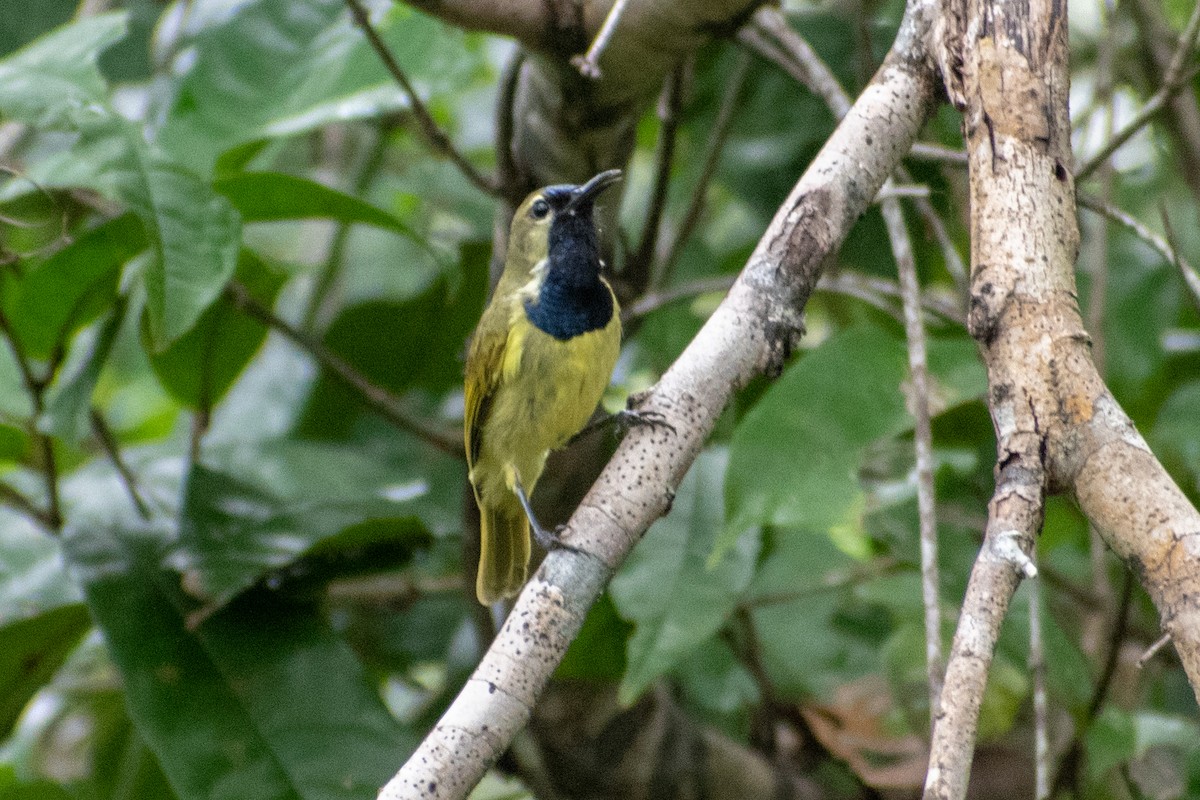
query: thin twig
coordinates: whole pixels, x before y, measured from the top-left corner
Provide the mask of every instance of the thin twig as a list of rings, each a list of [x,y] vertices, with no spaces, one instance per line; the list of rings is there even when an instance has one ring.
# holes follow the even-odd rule
[[[821,97],[838,120],[845,116],[851,105],[850,99],[840,85],[836,77],[803,38],[792,29],[783,15],[776,7],[764,6],[754,13],[749,24],[739,31],[738,38],[786,70],[815,94]]]
[[[881,278],[844,270],[834,275],[823,274],[817,285],[817,290],[841,293],[861,298],[870,293],[896,298],[902,298],[902,289],[896,282]],[[938,298],[922,294],[920,304],[928,311],[958,325],[966,326],[966,318],[963,310]]]
[[[1029,667],[1033,681],[1032,697],[1034,714],[1035,793],[1035,800],[1047,800],[1050,795],[1050,749],[1049,745],[1045,655],[1041,619],[1041,579],[1029,580],[1030,631],[1029,636]]]
[[[748,56],[741,54],[726,82],[726,88],[715,120],[710,130],[702,168],[692,194],[691,200],[680,225],[671,243],[666,256],[654,270],[650,285],[656,289],[665,285],[670,277],[686,243],[690,238],[703,212],[708,188],[731,128],[738,99],[747,77],[750,62]]]
[[[850,296],[868,303],[902,322],[902,314],[893,306],[884,301],[884,297],[901,298],[901,289],[896,282],[847,270],[835,274],[823,273],[815,287],[816,291]],[[714,292],[725,292],[733,285],[737,276],[729,275],[695,280],[643,296],[636,303],[622,311],[622,322],[626,323],[639,319],[669,304]],[[952,304],[923,293],[920,304],[928,312],[960,326],[965,326],[966,321],[964,312]]]
[[[739,610],[749,610],[776,605],[792,603],[825,593],[862,584],[875,579],[908,571],[912,566],[890,557],[873,560],[864,565],[856,565],[843,572],[828,574],[817,584],[794,590],[757,595],[739,603]]]
[[[1139,658],[1136,663],[1139,669],[1143,669],[1156,654],[1171,641],[1171,634],[1165,633],[1153,642]]]
[[[643,317],[662,307],[681,300],[693,298],[700,295],[716,292],[726,292],[733,284],[737,277],[736,275],[727,275],[692,281],[642,296],[635,304],[623,310],[622,319],[623,324]]]
[[[0,481],[0,502],[23,514],[35,522],[53,532],[56,527],[48,512],[38,507],[35,503],[14,487],[4,481]]]
[[[1179,152],[1176,162],[1195,198],[1200,199],[1200,107],[1193,92],[1180,92],[1168,104],[1166,125],[1174,136]],[[1178,42],[1177,37],[1167,21],[1163,3],[1158,0],[1136,0],[1127,6],[1138,28],[1143,47],[1147,54],[1146,63],[1147,70],[1154,79],[1161,80],[1174,55]]]
[[[1179,255],[1180,251],[1165,204],[1160,201],[1160,212],[1163,223],[1166,240],[1171,252],[1175,254],[1174,263],[1183,275],[1185,282],[1191,291],[1194,303],[1200,307],[1200,276],[1195,269],[1186,264]]]
[[[526,192],[526,187],[519,168],[513,156],[513,144],[515,133],[514,109],[517,87],[526,56],[524,50],[518,49],[505,66],[500,84],[496,107],[496,132],[497,182],[502,196],[514,207],[520,204]]]
[[[356,25],[362,30],[368,41],[395,80],[408,97],[411,107],[428,142],[438,153],[450,159],[468,180],[486,194],[498,196],[499,192],[494,180],[483,175],[456,149],[449,137],[439,126],[421,100],[413,86],[385,43],[371,24],[368,13],[359,0],[346,0]]]
[[[1163,76],[1163,83],[1138,114],[1131,120],[1102,148],[1076,170],[1076,182],[1081,182],[1088,177],[1118,149],[1151,120],[1183,86],[1187,85],[1200,69],[1195,66],[1185,71],[1184,67],[1196,47],[1197,34],[1200,30],[1200,3],[1197,2],[1173,57]]]
[[[593,42],[585,55],[572,57],[571,64],[576,67],[583,76],[594,80],[602,76],[598,63],[614,32],[628,0],[615,0]]]
[[[225,294],[239,310],[280,333],[307,352],[321,365],[360,394],[366,404],[394,425],[446,453],[460,458],[464,457],[461,440],[433,429],[401,409],[397,398],[385,389],[377,385],[350,364],[319,341],[299,330],[256,301],[245,287],[235,280],[227,286]]]
[[[909,404],[914,420],[914,442],[916,457],[917,489],[923,602],[926,640],[926,660],[931,726],[939,708],[944,666],[941,635],[940,589],[934,478],[927,351],[920,301],[921,293],[911,243],[899,201],[893,198],[883,201],[881,209],[897,268],[902,301],[911,386]]]
[[[912,146],[909,152],[909,157],[918,160],[935,162],[957,167],[966,167],[968,163],[968,156],[965,151],[948,148],[938,144],[918,142]]]
[[[650,279],[669,188],[677,136],[680,110],[687,66],[682,61],[668,77],[664,86],[660,108],[661,125],[659,132],[656,156],[657,168],[645,225],[639,244],[622,274],[634,295],[640,295],[646,288]]]
[[[1200,273],[1164,238],[1159,236],[1134,217],[1123,210],[1094,196],[1082,192],[1078,194],[1078,204],[1119,223],[1178,268],[1197,302],[1200,303]]]
[[[151,512],[138,490],[136,477],[121,455],[117,440],[99,408],[91,407],[89,415],[92,429],[94,434],[117,471],[128,494],[140,517],[144,520],[150,520]]]
[[[45,513],[48,527],[56,532],[61,529],[62,521],[58,482],[58,472],[52,437],[38,430],[36,424],[30,427],[39,451],[48,507]],[[25,390],[30,397],[34,421],[45,411],[45,390],[48,383],[48,378],[40,378],[34,374],[31,364],[6,315],[0,309],[0,333],[4,336],[17,363]],[[61,352],[55,352],[47,374],[52,375],[61,359]]]
[[[898,183],[889,183],[876,195],[875,202],[882,203],[887,200],[906,198],[913,199],[930,197],[931,192],[929,186],[924,184]]]
[[[942,252],[945,268],[965,298],[968,287],[968,272],[956,245],[951,238],[941,217],[928,197],[916,197],[913,204],[928,230],[937,242]],[[912,183],[913,179],[909,171],[901,165],[896,171],[896,176],[901,180]]]

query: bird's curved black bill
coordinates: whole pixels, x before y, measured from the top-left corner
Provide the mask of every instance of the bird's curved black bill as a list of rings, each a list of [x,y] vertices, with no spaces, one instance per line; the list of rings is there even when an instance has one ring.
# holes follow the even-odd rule
[[[622,172],[618,168],[599,173],[582,185],[575,188],[569,201],[563,212],[569,213],[581,206],[586,205],[605,189],[622,179]]]

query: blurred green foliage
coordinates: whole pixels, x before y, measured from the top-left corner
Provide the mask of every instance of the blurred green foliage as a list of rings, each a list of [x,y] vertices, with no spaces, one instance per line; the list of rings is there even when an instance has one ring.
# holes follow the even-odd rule
[[[74,19],[75,2],[0,1],[0,122],[7,124],[0,198],[0,798],[372,798],[452,697],[486,643],[464,551],[465,470],[454,453],[461,423],[461,352],[485,301],[494,202],[426,148],[403,97],[338,0],[114,1],[111,12]],[[884,679],[889,736],[920,736],[928,719],[907,363],[896,301],[818,292],[807,309],[808,336],[779,381],[746,386],[682,485],[671,513],[652,528],[597,605],[559,672],[563,678],[619,684],[624,703],[666,680],[688,714],[756,745],[763,714],[836,703],[840,688],[871,677]],[[1120,565],[1110,557],[1095,577],[1086,522],[1068,500],[1051,501],[1040,546],[1050,704],[1078,738],[1084,764],[1073,787],[1080,797],[1124,797],[1117,784],[1160,798],[1200,794],[1200,728],[1181,668],[1167,655],[1107,691],[1112,701],[1090,708],[1107,647]],[[776,68],[754,58],[735,98],[729,87],[740,55],[730,42],[701,49],[682,106],[662,237],[668,242],[692,200],[722,104],[738,103],[694,236],[681,244],[668,287],[736,273],[798,175],[834,128],[832,115]],[[1189,497],[1200,494],[1200,316],[1173,267],[1121,229],[1106,229],[1103,345],[1109,382]],[[974,557],[992,485],[994,444],[983,398],[987,383],[972,341],[957,323],[928,317],[946,637]],[[441,124],[481,170],[493,166],[494,100],[511,45],[384,2],[373,20]],[[871,72],[900,18],[895,1],[856,21],[840,7],[806,8],[792,20],[853,94]],[[1028,600],[1022,591],[1005,628],[980,719],[984,743],[1029,741]],[[651,385],[702,325],[717,296],[688,294],[638,320],[615,379],[617,395]],[[1191,220],[1196,208],[1159,131],[1131,143],[1133,164],[1115,179],[1113,200],[1152,225],[1161,199]],[[650,109],[640,123],[622,207],[626,243],[641,233],[653,178],[658,119]],[[895,271],[879,214],[870,210],[829,269],[889,280]],[[962,173],[913,160],[960,253],[968,252]],[[963,307],[937,241],[909,217],[924,288]],[[1098,38],[1109,34],[1083,9],[1072,16],[1076,85],[1095,87]],[[363,376],[430,435],[388,423],[337,373],[333,360]],[[1138,649],[1158,637],[1155,611],[1135,587],[1123,646]],[[927,140],[958,147],[958,118],[943,109],[924,133]],[[1096,262],[1081,265],[1081,304],[1094,302]],[[1200,228],[1175,225],[1183,252],[1200,253]],[[1191,4],[1169,2],[1170,20],[1180,26]],[[1118,11],[1109,24],[1132,33],[1132,21]],[[1118,55],[1143,58],[1127,35]],[[1083,216],[1085,240],[1100,230]]]

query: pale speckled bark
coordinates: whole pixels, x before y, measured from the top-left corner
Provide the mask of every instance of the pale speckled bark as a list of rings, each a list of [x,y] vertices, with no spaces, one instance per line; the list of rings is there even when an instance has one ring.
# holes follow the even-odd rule
[[[970,166],[972,262],[970,330],[980,345],[988,368],[989,404],[997,436],[997,487],[989,511],[984,547],[972,572],[948,667],[931,749],[925,798],[965,797],[980,703],[1000,625],[1019,580],[1019,571],[1041,525],[1046,492],[1070,491],[1113,549],[1138,569],[1175,641],[1194,687],[1200,686],[1200,518],[1160,466],[1097,374],[1076,300],[1073,269],[1079,246],[1071,168],[1065,0],[1033,0],[1027,3],[967,0],[949,3],[938,29],[950,96],[963,112]]]
[[[759,373],[776,373],[801,329],[802,312],[826,258],[842,241],[911,145],[934,106],[936,86],[925,46],[931,0],[912,0],[890,56],[781,207],[729,295],[641,405],[665,416],[675,430],[642,426],[631,431],[572,518],[562,537],[574,549],[553,551],[518,598],[507,622],[466,686],[413,756],[381,793],[380,798],[464,798],[528,718],[533,705],[608,579],[649,525],[669,508],[673,493],[703,445],[733,392]]]

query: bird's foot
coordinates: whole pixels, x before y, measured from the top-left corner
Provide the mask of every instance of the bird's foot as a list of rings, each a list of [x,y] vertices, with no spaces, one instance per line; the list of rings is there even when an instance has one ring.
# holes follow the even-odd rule
[[[555,550],[565,550],[578,553],[583,551],[564,542],[562,538],[562,534],[568,526],[564,525],[556,526],[552,531],[544,528],[539,524],[533,523],[531,519],[531,532],[538,545],[548,552]]]
[[[677,432],[674,427],[662,413],[652,410],[640,410],[632,408],[628,408],[613,415],[616,423],[623,434],[635,427],[646,426],[665,429],[673,433]]]
[[[553,531],[549,531],[540,524],[529,500],[528,496],[520,482],[516,482],[514,490],[524,510],[529,523],[532,536],[539,546],[548,552],[555,550],[567,550],[575,552],[582,552],[582,551],[562,541],[561,534],[565,529],[566,525],[559,525]]]

